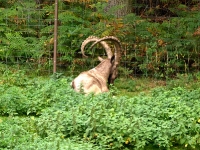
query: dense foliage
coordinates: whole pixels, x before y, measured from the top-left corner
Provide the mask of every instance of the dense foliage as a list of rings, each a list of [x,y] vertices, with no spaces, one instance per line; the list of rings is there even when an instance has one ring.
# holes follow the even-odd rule
[[[142,80],[122,78],[117,80],[115,86],[111,86],[110,92],[96,96],[92,95],[85,96],[74,92],[70,86],[71,77],[65,77],[58,73],[51,76],[35,77],[35,73],[42,71],[51,66],[52,62],[53,48],[54,1],[44,0],[1,0],[0,5],[0,120],[0,149],[5,150],[11,149],[16,150],[38,149],[45,150],[57,149],[90,150],[118,149],[128,150],[136,149],[140,150],[167,149],[177,150],[184,149],[200,149],[200,74],[176,74],[182,72],[186,73],[199,70],[200,56],[199,34],[200,14],[198,0],[187,1],[179,0],[173,1],[167,0],[153,1],[155,0],[143,1],[133,0],[133,13],[121,18],[115,18],[113,14],[119,6],[105,13],[106,0],[97,1],[89,0],[83,2],[72,0],[59,0],[58,64],[63,65],[72,73],[77,67],[88,65],[90,61],[82,60],[79,53],[81,42],[90,35],[102,36],[115,35],[121,40],[124,48],[122,55],[121,75],[131,75],[138,73],[147,76],[149,75],[169,79],[161,82],[162,86],[154,89],[155,85],[138,83]],[[175,75],[180,80],[176,81],[167,78]],[[94,52],[87,51],[92,57]],[[145,77],[144,82],[149,80]],[[30,73],[30,69],[35,70]]]
[[[199,69],[200,52],[199,39],[198,34],[194,34],[198,28],[200,23],[200,14],[198,1],[194,0],[188,2],[179,0],[173,2],[168,0],[154,1],[137,1],[133,0],[133,13],[121,18],[114,17],[114,12],[121,7],[117,6],[105,13],[106,1],[104,0],[98,2],[89,0],[84,2],[78,1],[63,0],[59,1],[58,56],[58,66],[64,65],[71,73],[80,66],[88,65],[86,61],[81,59],[79,51],[81,43],[85,38],[91,35],[95,35],[100,37],[110,35],[116,36],[122,41],[124,49],[122,53],[121,75],[132,75],[136,74],[166,78],[176,75],[177,72],[183,73],[193,72]],[[0,61],[8,64],[13,63],[28,64],[31,68],[35,68],[39,70],[43,70],[47,67],[51,67],[52,63],[53,49],[54,1],[49,1],[41,0],[39,1],[29,0],[25,2],[16,0],[10,1],[3,0],[0,4],[0,23],[1,27],[0,32],[1,37],[0,42]],[[90,51],[86,53],[94,53]],[[98,55],[96,51],[94,55]]]
[[[133,97],[119,96],[120,91],[113,87],[110,93],[100,95],[96,96],[92,95],[86,96],[76,93],[70,88],[70,78],[62,77],[59,73],[49,78],[30,78],[24,74],[24,72],[15,70],[15,74],[11,71],[3,72],[0,82],[0,149],[47,149],[47,150],[54,149],[102,149],[166,149],[180,149],[184,148],[191,149],[200,149],[200,118],[199,114],[200,110],[200,87],[190,90],[179,87],[173,88],[169,90],[162,88],[157,88],[153,90],[147,95],[142,93]]]

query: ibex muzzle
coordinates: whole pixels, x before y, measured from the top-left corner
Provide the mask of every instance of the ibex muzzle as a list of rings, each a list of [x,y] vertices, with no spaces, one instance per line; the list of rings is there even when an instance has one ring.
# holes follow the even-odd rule
[[[109,91],[107,83],[109,84],[113,84],[115,79],[117,78],[118,72],[118,67],[120,60],[121,43],[120,42],[116,37],[110,36],[99,39],[98,37],[90,36],[82,43],[81,50],[83,56],[87,57],[84,52],[84,48],[88,43],[93,42],[94,42],[90,48],[94,47],[96,44],[100,43],[106,51],[108,58],[104,59],[100,57],[98,57],[101,62],[101,63],[91,70],[80,73],[78,77],[75,78],[72,82],[72,87],[76,90],[74,91],[86,93],[84,94],[92,93],[96,94]],[[115,47],[115,55],[113,55],[113,53],[110,47],[106,42],[106,41],[110,41],[114,43]]]

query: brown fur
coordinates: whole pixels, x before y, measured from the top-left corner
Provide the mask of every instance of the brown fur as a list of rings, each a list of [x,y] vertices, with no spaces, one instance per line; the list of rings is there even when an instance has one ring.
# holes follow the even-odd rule
[[[113,63],[114,65],[113,61],[110,60],[112,59],[104,59],[106,60],[102,60],[102,61],[99,65],[92,69],[88,71],[83,72],[72,81],[72,87],[76,90],[74,91],[80,92],[82,89],[85,94],[92,93],[96,94],[109,91],[107,86],[107,82]]]
[[[108,58],[103,60],[100,56],[99,59],[102,62],[94,68],[90,70],[83,72],[72,81],[72,87],[75,91],[79,92],[83,89],[83,92],[87,94],[92,92],[96,94],[109,91],[107,84],[112,84],[116,78],[118,74],[118,70],[117,70],[120,60],[121,43],[120,42],[117,38],[112,36],[106,37],[100,39],[96,37],[92,36],[90,36],[82,43],[81,50],[83,56],[87,57],[84,53],[84,48],[88,43],[93,42],[94,42],[91,48],[98,43],[99,43],[103,46],[106,51]],[[110,41],[114,43],[115,47],[115,52],[116,56],[113,56],[113,54],[110,47],[109,46],[105,41]]]

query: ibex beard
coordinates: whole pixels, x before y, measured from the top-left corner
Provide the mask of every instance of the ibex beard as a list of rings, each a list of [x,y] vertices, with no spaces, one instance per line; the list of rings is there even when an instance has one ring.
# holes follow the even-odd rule
[[[92,93],[97,94],[110,91],[109,90],[108,87],[107,82],[109,83],[112,81],[108,81],[112,75],[113,71],[115,70],[114,65],[115,56],[111,56],[113,57],[111,58],[104,59],[100,57],[97,58],[102,62],[94,68],[88,71],[83,72],[78,75],[72,82],[72,87],[75,91],[85,93],[83,94],[87,94]]]

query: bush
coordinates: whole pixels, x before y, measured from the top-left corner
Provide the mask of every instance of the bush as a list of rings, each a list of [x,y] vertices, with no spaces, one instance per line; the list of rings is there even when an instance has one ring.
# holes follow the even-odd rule
[[[87,96],[74,92],[70,86],[71,78],[62,76],[61,74],[55,74],[49,78],[39,77],[31,78],[27,76],[20,70],[14,74],[7,72],[3,74],[0,82],[0,98],[0,129],[1,135],[0,148],[7,148],[18,149],[26,145],[34,146],[39,142],[39,146],[49,148],[49,147],[64,146],[64,147],[72,142],[72,146],[93,148],[100,149],[146,149],[149,147],[164,149],[169,149],[175,146],[198,149],[200,145],[200,121],[199,114],[200,110],[199,106],[200,92],[200,88],[196,87],[190,90],[176,85],[173,89],[171,85],[168,90],[160,87],[153,90],[147,95],[141,94],[129,97],[121,96],[120,90],[113,86],[111,88],[111,92],[102,94],[96,96],[92,95]]]
[[[92,96],[86,97],[79,97],[79,101],[72,102],[70,99],[64,99],[69,102],[62,106],[56,105],[42,114],[37,121],[38,128],[40,128],[39,135],[43,137],[48,137],[50,133],[63,134],[66,138],[78,136],[80,140],[91,142],[100,146],[104,149],[122,149],[126,148],[145,149],[148,145],[153,145],[158,148],[169,148],[175,145],[181,145],[194,148],[199,146],[200,137],[198,133],[200,129],[198,112],[200,111],[199,107],[200,89],[192,91],[188,91],[182,88],[176,88],[170,91],[166,91],[160,88],[153,91],[151,96],[147,96],[141,95],[133,98],[119,97],[114,98],[107,95],[101,95],[96,97]]]
[[[145,76],[151,76],[159,78],[167,78],[176,76],[177,73],[186,73],[190,72],[197,71],[199,67],[199,58],[198,54],[199,50],[199,46],[198,37],[194,37],[193,34],[198,27],[200,13],[195,11],[190,11],[186,16],[185,12],[184,15],[177,17],[173,17],[166,20],[162,20],[162,22],[150,22],[149,20],[140,18],[134,14],[130,14],[123,18],[123,20],[125,27],[121,30],[124,30],[125,36],[124,40],[129,44],[127,46],[126,57],[121,57],[126,59],[125,64],[127,64],[127,59],[129,62],[127,66],[128,70],[132,70],[132,74],[141,74]]]
[[[5,84],[1,84],[0,104],[0,114],[1,112],[0,125],[1,137],[0,148],[5,148],[20,149],[29,145],[31,149],[38,144],[38,148],[50,149],[50,147],[59,147],[60,149],[71,146],[72,147],[93,149],[146,149],[150,147],[158,149],[170,149],[176,146],[198,149],[200,145],[200,120],[199,116],[200,108],[200,88],[196,88],[192,90],[188,90],[184,88],[178,87],[167,90],[163,88],[157,88],[151,91],[148,95],[140,94],[133,97],[119,96],[115,91],[116,87],[112,87],[111,93],[105,93],[97,96],[91,95],[85,96],[75,92],[71,89],[70,84],[71,79],[59,75],[55,75],[50,78],[35,78],[31,79],[24,75],[25,80],[21,80],[21,84],[15,81],[16,72],[15,76],[10,77]],[[3,75],[0,82],[3,83],[8,76]]]
[[[66,139],[52,133],[49,137],[43,138],[42,138],[38,135],[37,134],[37,129],[35,125],[35,120],[38,119],[33,117],[29,116],[31,117],[10,117],[6,119],[0,117],[0,130],[1,136],[0,134],[1,139],[0,144],[0,149],[5,150],[10,149],[17,150],[21,149],[22,150],[26,150],[28,149],[33,150],[37,149],[38,150],[46,150],[57,149],[62,150],[60,149],[77,150],[81,149],[94,150],[99,150],[99,148],[89,143],[78,141],[74,139]]]

